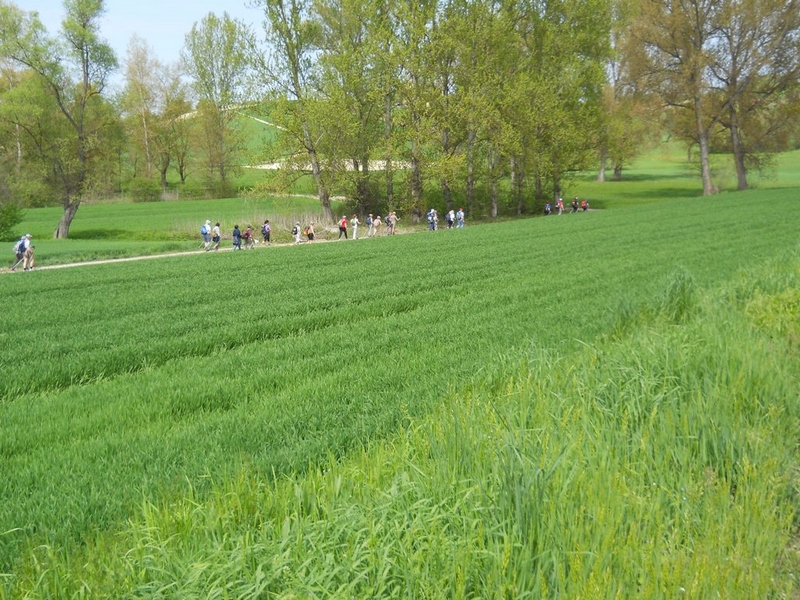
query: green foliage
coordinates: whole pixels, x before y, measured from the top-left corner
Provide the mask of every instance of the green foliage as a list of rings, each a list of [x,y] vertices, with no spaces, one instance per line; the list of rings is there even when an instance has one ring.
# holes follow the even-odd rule
[[[16,204],[8,202],[6,203],[0,203],[0,240],[7,241],[19,237],[13,229],[23,220],[23,210]]]
[[[156,202],[160,200],[162,191],[161,187],[158,181],[151,179],[139,178],[135,178],[130,183],[128,191],[134,202]]]

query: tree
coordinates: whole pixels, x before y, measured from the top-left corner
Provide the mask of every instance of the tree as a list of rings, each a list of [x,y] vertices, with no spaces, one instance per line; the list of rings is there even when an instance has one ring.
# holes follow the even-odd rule
[[[635,64],[639,74],[646,87],[658,94],[666,105],[690,113],[692,126],[691,137],[699,147],[701,173],[704,196],[712,195],[718,191],[713,182],[710,165],[710,140],[714,128],[718,123],[719,114],[710,101],[710,64],[709,49],[720,42],[718,23],[721,4],[718,0],[642,0],[640,11],[633,24],[633,32],[638,42],[639,53]]]
[[[800,72],[800,56],[797,51],[800,40],[800,2],[793,0],[723,0],[717,18],[718,39],[709,49],[709,69],[714,87],[722,104],[719,121],[730,134],[730,145],[737,174],[738,190],[747,189],[747,162],[752,162],[759,149],[769,149],[759,131],[774,137],[778,128],[783,127],[789,122],[780,108],[781,98],[790,87],[796,86]],[[759,124],[750,138],[744,134],[752,122]]]
[[[35,13],[27,14],[15,6],[0,0],[0,55],[30,70],[40,80],[40,89],[59,115],[48,114],[45,106],[40,114],[27,113],[28,120],[17,123],[35,145],[43,160],[48,162],[50,182],[60,195],[64,213],[53,235],[58,238],[68,237],[70,226],[84,196],[96,182],[102,180],[100,170],[108,166],[104,135],[115,122],[108,119],[108,107],[102,97],[108,77],[118,64],[110,47],[99,38],[99,23],[104,11],[104,0],[65,0],[66,17],[63,22],[60,40],[49,38]]]
[[[199,98],[197,117],[203,133],[201,138],[206,157],[207,177],[210,184],[218,181],[224,189],[230,174],[239,171],[243,147],[243,141],[233,125],[237,115],[236,111],[247,98],[246,84],[250,69],[249,61],[254,45],[254,37],[248,26],[224,13],[221,18],[210,12],[199,24],[195,23],[185,40],[185,48],[182,56],[188,72],[193,79],[193,86]]]
[[[295,171],[305,170],[304,165],[308,162],[326,222],[334,223],[334,216],[331,208],[329,176],[324,172],[319,144],[324,133],[323,100],[317,93],[318,73],[316,66],[321,33],[318,24],[310,18],[310,2],[306,0],[255,0],[256,4],[264,9],[266,41],[271,51],[257,54],[257,58],[261,80],[265,82],[272,97],[273,120],[279,124],[278,143],[282,159],[288,159],[288,167]],[[302,152],[302,158],[298,152],[299,148]]]

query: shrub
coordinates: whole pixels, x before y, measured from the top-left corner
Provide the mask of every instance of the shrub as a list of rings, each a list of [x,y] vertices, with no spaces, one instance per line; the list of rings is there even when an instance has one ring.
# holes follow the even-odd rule
[[[134,202],[155,202],[160,200],[162,189],[160,185],[157,181],[150,179],[144,179],[136,178],[130,182],[129,192]]]
[[[19,205],[10,202],[8,203],[0,204],[0,240],[9,240],[16,237],[13,228],[22,221],[23,215],[23,211]]]

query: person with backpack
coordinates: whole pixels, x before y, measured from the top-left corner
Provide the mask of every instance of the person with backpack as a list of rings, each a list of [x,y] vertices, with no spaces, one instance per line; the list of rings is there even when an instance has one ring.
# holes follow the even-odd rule
[[[578,211],[579,204],[578,199],[579,198],[575,197],[572,202],[571,205],[572,208],[571,213],[577,213]]]
[[[380,214],[379,214],[375,216],[373,223],[373,235],[378,235],[380,231],[380,227],[382,223]]]
[[[204,224],[200,227],[200,232],[203,238],[204,248],[207,251],[211,242],[211,224],[210,220],[206,220]]]
[[[357,240],[358,238],[358,227],[360,223],[358,218],[356,214],[353,214],[352,218],[351,218],[350,222],[352,229],[352,239]]]
[[[346,240],[348,238],[347,229],[347,225],[348,225],[346,216],[343,215],[339,223],[339,236],[338,238],[340,241],[343,235]]]
[[[373,217],[372,213],[369,213],[365,221],[366,224],[368,228],[367,237],[370,238],[374,236],[374,226]]]
[[[29,234],[26,234],[19,239],[14,245],[13,250],[15,255],[15,259],[10,269],[12,272],[16,270],[17,266],[24,261],[25,253],[26,249],[26,245],[28,241]]]
[[[586,212],[588,210],[589,206],[588,200],[584,199],[581,203],[581,208],[583,212]]]
[[[314,223],[312,220],[306,228],[305,231],[308,241],[310,242],[314,241],[315,237],[315,232]]]
[[[298,221],[292,229],[291,232],[295,239],[295,244],[299,244],[302,242],[301,235],[301,231],[300,222]]]
[[[271,227],[268,218],[264,223],[261,229],[263,238],[265,244],[270,245]]]
[[[238,227],[238,223],[234,227],[232,236],[233,240],[233,250],[241,250],[241,242],[242,236],[241,232]]]
[[[459,228],[463,228],[465,224],[465,214],[463,208],[459,208],[459,210],[456,214],[456,223],[457,221],[456,227]]]
[[[245,249],[253,249],[255,240],[254,239],[252,226],[248,225],[242,235],[245,242]]]

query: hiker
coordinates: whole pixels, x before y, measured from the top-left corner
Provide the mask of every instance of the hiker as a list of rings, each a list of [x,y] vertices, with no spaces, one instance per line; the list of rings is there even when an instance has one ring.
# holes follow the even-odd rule
[[[547,216],[551,214],[552,206],[551,208],[551,203],[548,201],[545,206],[544,212],[545,216]]]
[[[398,218],[395,211],[391,211],[389,215],[389,233],[393,235],[397,233],[397,228]]]
[[[270,245],[271,229],[270,224],[268,218],[264,223],[261,229],[263,238],[265,244]]]
[[[17,265],[18,267],[21,262],[25,268],[26,252],[31,245],[30,238],[31,240],[31,234],[24,234],[17,242],[14,247],[15,259],[10,269],[12,271],[16,271]],[[23,268],[27,271],[29,269]]]
[[[375,232],[374,225],[373,217],[372,213],[369,213],[367,217],[365,222],[368,227],[368,231],[367,236],[369,238],[373,237]]]
[[[581,208],[583,212],[586,212],[588,210],[589,206],[588,200],[584,199],[581,203]]]
[[[452,229],[454,225],[455,219],[455,212],[451,209],[446,215],[447,229]]]
[[[245,249],[252,249],[254,246],[255,240],[253,235],[253,231],[252,226],[248,225],[242,235],[245,242]]]
[[[379,233],[381,224],[382,224],[380,214],[379,214],[375,216],[373,223],[373,235],[377,235]]]
[[[352,239],[358,239],[358,230],[359,220],[356,214],[353,214],[352,218],[351,218],[350,222],[352,229]]]
[[[29,271],[33,270],[35,263],[35,257],[34,253],[35,247],[31,241],[31,234],[26,234],[26,247],[24,255],[23,270],[25,271]]]
[[[577,213],[578,211],[578,205],[579,207],[578,199],[579,198],[575,197],[572,202],[571,205],[572,208],[571,213]]]
[[[429,224],[429,230],[434,232],[437,228],[438,217],[435,209],[431,208],[428,212],[426,216]]]
[[[459,228],[463,228],[465,224],[465,214],[463,208],[459,208],[459,210],[456,214],[456,220],[457,222],[456,227]]]
[[[338,238],[340,241],[343,235],[346,240],[347,238],[347,218],[343,215],[339,223],[339,236]]]
[[[314,241],[315,237],[315,232],[314,223],[312,220],[306,228],[306,235],[308,239],[309,243],[310,242]]]
[[[203,238],[204,249],[208,251],[211,240],[211,224],[210,220],[206,220],[204,224],[200,227],[200,232]]]
[[[557,202],[557,206],[558,214],[562,216],[564,208],[563,200],[560,196]]]
[[[206,249],[211,250],[218,251],[221,238],[220,228],[220,224],[221,223],[217,222],[211,231],[212,231],[211,236],[211,240],[215,245]]]
[[[301,235],[301,230],[300,223],[301,222],[297,221],[291,232],[294,237],[295,241],[295,244],[299,244],[302,242]]]
[[[242,235],[238,227],[238,223],[234,227],[232,236],[233,240],[233,250],[241,250],[241,243]]]

